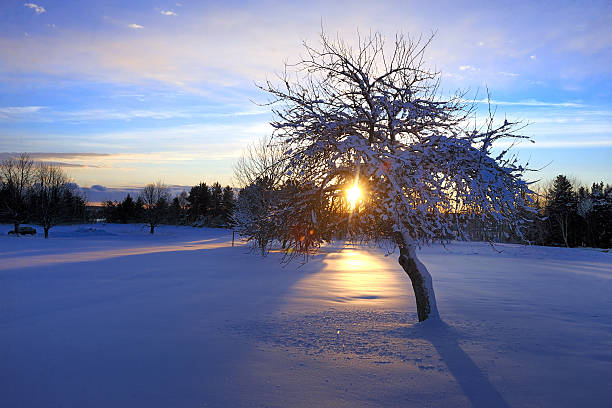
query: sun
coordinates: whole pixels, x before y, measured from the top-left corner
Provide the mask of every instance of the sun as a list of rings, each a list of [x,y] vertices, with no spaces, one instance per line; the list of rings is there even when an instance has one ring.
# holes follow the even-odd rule
[[[357,183],[356,183],[346,190],[346,197],[350,208],[352,209],[356,208],[357,205],[361,198],[361,190]]]

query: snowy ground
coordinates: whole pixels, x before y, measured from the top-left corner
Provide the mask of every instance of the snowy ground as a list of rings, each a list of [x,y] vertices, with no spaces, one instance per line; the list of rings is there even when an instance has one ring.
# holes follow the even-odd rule
[[[245,246],[231,247],[231,231],[162,226],[153,237],[142,226],[124,225],[65,226],[51,229],[50,238],[6,236],[10,226],[0,225],[0,407],[530,407],[609,407],[612,399],[612,254],[594,250],[499,245],[497,253],[484,243],[459,243],[422,249],[420,256],[433,275],[443,325],[415,325],[416,313],[409,282],[394,257],[372,248],[327,248],[304,267],[279,265],[277,253],[264,258],[249,253]]]

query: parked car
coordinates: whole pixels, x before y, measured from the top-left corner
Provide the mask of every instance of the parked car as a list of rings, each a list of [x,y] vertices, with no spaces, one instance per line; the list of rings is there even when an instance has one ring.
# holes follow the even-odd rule
[[[21,226],[23,227],[19,227],[17,233],[20,235],[35,235],[37,231],[36,230],[35,228],[27,226]],[[15,232],[16,231],[12,230],[7,233],[9,234],[15,234]]]

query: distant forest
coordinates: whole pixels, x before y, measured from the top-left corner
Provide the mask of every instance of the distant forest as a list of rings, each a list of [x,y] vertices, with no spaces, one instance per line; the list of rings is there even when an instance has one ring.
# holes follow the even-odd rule
[[[553,181],[538,189],[532,196],[532,212],[525,215],[526,222],[523,226],[523,239],[527,240],[530,244],[575,247],[583,246],[587,247],[608,248],[612,247],[612,185],[602,183],[593,183],[591,187],[580,186],[576,181],[572,182],[566,175],[558,175]],[[510,229],[503,225],[494,225],[481,223],[474,221],[471,226],[468,237],[473,240],[482,240],[489,239],[495,242],[522,242],[519,238],[509,233]]]
[[[222,187],[218,182],[209,185],[200,183],[174,197],[170,196],[168,188],[161,183],[150,184],[135,198],[128,194],[122,201],[107,201],[99,208],[87,207],[86,199],[58,166],[43,164],[35,165],[25,153],[17,159],[7,160],[0,163],[0,222],[13,224],[15,232],[19,231],[19,224],[33,224],[42,226],[46,237],[50,228],[57,224],[96,222],[121,223],[146,223],[152,234],[156,225],[163,224],[232,228],[234,224],[234,210],[241,200],[253,200],[253,196],[240,192],[236,197],[231,186]],[[594,183],[589,187],[580,186],[562,174],[532,194],[532,211],[524,215],[523,235],[522,239],[512,234],[507,226],[476,219],[470,222],[467,238],[473,240],[489,240],[495,242],[527,242],[531,244],[576,247],[582,246],[604,248],[612,248],[612,184]]]
[[[185,190],[172,199],[159,198],[159,202],[152,203],[159,208],[161,224],[190,225],[212,227],[231,227],[235,202],[234,193],[230,186],[223,187],[216,181],[209,187],[205,182],[192,187],[188,194]],[[108,201],[103,203],[100,215],[105,222],[118,223],[135,223],[148,222],[145,199],[141,193],[135,200],[129,193],[122,202]]]

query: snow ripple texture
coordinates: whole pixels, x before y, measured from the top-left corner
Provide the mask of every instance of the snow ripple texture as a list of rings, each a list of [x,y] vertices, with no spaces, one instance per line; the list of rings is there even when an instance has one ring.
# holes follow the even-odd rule
[[[443,323],[415,324],[416,317],[415,313],[364,310],[342,311],[331,310],[310,314],[282,313],[279,318],[265,321],[253,321],[230,325],[230,330],[256,341],[265,346],[283,349],[288,352],[299,352],[314,358],[331,359],[362,359],[378,364],[410,362],[422,370],[432,370],[445,371],[445,366],[430,339],[435,336],[437,341],[456,342],[460,337],[462,342],[478,343],[477,336],[471,329],[466,327],[461,329],[451,328]]]

